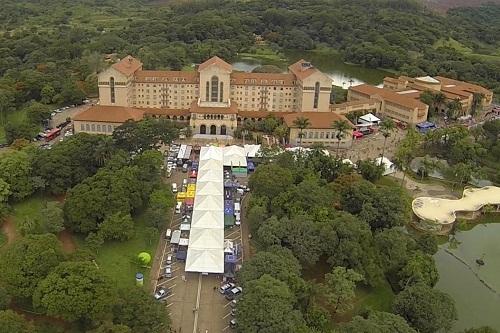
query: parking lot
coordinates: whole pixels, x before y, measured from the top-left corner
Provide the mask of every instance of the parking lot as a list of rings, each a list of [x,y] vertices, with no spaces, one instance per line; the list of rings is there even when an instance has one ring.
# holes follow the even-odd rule
[[[230,320],[234,318],[231,314],[231,300],[226,299],[225,295],[220,292],[220,287],[226,283],[222,274],[203,275],[198,273],[185,272],[185,263],[181,260],[175,260],[175,250],[177,245],[170,243],[163,234],[155,260],[158,263],[153,266],[152,283],[155,292],[163,288],[167,294],[161,301],[165,303],[166,308],[171,319],[173,332],[192,332],[196,333],[221,332],[231,332],[232,330],[229,325]],[[182,166],[173,167],[173,163],[169,163],[168,155],[165,159],[165,173],[169,174],[168,183],[176,183],[179,191],[183,191],[183,179],[187,179],[191,173],[191,167],[184,171]],[[242,230],[237,224],[225,229],[224,236],[226,242],[230,241],[234,247],[239,248],[236,266],[241,265],[243,259]],[[189,216],[189,212],[183,211],[177,214],[174,209],[169,227],[171,231],[179,230],[182,222],[186,223],[186,215]],[[171,271],[171,277],[165,277],[165,271],[168,256],[172,256]],[[197,160],[197,154],[194,149],[190,157],[191,163]],[[238,178],[238,182],[242,185],[246,185],[247,178]],[[168,147],[165,154],[168,154]]]

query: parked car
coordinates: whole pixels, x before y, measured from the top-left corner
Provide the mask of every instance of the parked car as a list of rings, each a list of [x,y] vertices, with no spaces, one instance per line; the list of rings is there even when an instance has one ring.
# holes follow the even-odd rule
[[[172,256],[170,253],[168,256],[167,254],[166,263],[167,265],[171,265],[172,263]]]
[[[166,278],[171,278],[172,276],[172,267],[171,265],[167,265],[165,268],[165,274],[164,274]]]
[[[237,322],[238,321],[234,318],[229,322],[230,328],[234,328],[232,329],[236,328]]]
[[[225,294],[226,299],[231,300],[235,299],[236,297],[242,293],[242,287],[235,287],[226,292],[226,296]]]
[[[225,294],[227,290],[230,290],[235,287],[235,284],[233,283],[227,283],[223,285],[219,288],[219,292],[222,294]]]
[[[168,296],[168,290],[164,288],[160,288],[155,294],[154,297],[156,300],[160,300]]]
[[[234,308],[237,306],[238,299],[235,299],[231,301],[230,304],[231,307]]]
[[[230,313],[232,317],[233,316],[236,316],[237,309],[236,308],[232,308]]]

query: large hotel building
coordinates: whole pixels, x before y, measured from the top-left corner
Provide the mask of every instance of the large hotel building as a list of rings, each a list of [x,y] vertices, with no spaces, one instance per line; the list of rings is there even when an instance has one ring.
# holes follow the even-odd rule
[[[333,80],[303,59],[289,66],[287,73],[254,73],[234,71],[232,65],[215,56],[195,67],[195,71],[164,71],[144,70],[141,62],[132,56],[128,56],[98,75],[99,104],[79,114],[73,119],[75,132],[111,134],[116,127],[128,120],[139,120],[146,116],[169,119],[190,126],[194,135],[216,135],[231,136],[236,128],[247,119],[260,120],[271,114],[281,118],[290,129],[289,142],[296,145],[300,131],[294,123],[295,118],[302,117],[309,119],[310,126],[303,130],[302,144],[322,143],[328,145],[338,143],[331,124],[337,120],[346,120],[345,114],[356,111],[371,112],[413,125],[427,120],[428,106],[419,100],[420,93],[427,90],[442,92],[448,100],[459,99],[465,115],[470,109],[474,93],[482,93],[484,106],[491,104],[493,95],[491,91],[473,84],[441,77],[431,77],[411,78],[403,76],[396,78],[385,78],[383,88],[364,84],[349,88],[347,102],[339,104],[329,104]],[[352,140],[349,134],[342,142],[340,146],[348,146]]]

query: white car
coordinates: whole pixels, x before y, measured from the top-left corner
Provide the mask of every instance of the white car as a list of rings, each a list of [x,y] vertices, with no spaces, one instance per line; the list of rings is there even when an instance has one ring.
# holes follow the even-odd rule
[[[222,294],[223,294],[227,293],[225,292],[232,289],[236,286],[235,285],[234,283],[227,283],[223,285],[219,288],[219,292]]]
[[[157,300],[159,300],[167,296],[168,294],[166,289],[162,288],[161,288],[155,293],[154,298]]]

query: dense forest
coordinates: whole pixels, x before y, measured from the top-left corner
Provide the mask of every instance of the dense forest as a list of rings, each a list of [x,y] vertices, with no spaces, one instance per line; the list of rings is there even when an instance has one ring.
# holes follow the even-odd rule
[[[9,114],[34,100],[49,105],[62,105],[78,103],[87,95],[96,95],[96,73],[106,66],[104,54],[116,53],[118,57],[129,54],[139,57],[147,68],[163,68],[180,69],[216,54],[231,61],[239,52],[251,51],[255,34],[263,36],[270,46],[276,49],[313,49],[317,47],[330,47],[340,52],[345,61],[369,67],[380,67],[411,75],[437,74],[477,82],[500,92],[500,6],[491,4],[475,8],[457,8],[450,10],[446,16],[432,12],[418,2],[411,0],[333,0],[231,1],[221,0],[166,2],[126,0],[50,0],[44,1],[4,0],[0,17],[0,123],[5,124]]]

